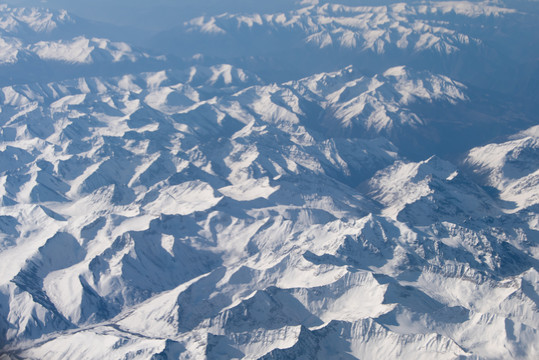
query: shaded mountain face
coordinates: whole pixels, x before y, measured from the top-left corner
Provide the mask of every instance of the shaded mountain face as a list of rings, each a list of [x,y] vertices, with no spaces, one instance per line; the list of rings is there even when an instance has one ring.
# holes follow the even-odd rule
[[[123,32],[60,10],[0,5],[0,359],[200,359],[354,359],[358,358],[449,359],[536,359],[539,321],[538,108],[538,2],[529,1],[381,2],[280,1],[269,4],[241,1],[199,4],[185,0],[166,7],[186,11],[181,20],[141,37],[136,44],[118,39]],[[136,19],[138,9],[148,9],[149,4],[138,0],[124,19]],[[160,1],[148,16],[163,16],[165,5]],[[84,4],[71,4],[74,11],[82,11]],[[52,9],[63,2],[49,1]]]

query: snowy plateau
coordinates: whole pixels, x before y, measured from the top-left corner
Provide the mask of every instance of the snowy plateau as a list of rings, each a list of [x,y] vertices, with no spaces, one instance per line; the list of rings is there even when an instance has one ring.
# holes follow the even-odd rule
[[[535,0],[436,1],[344,0],[101,1],[13,0],[0,3],[0,359],[153,359],[474,359],[539,359],[539,2]]]

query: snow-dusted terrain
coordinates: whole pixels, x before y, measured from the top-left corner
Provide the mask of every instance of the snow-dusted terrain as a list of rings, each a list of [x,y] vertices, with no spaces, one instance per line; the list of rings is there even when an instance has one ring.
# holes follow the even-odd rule
[[[149,35],[136,44],[118,40],[116,30],[65,11],[0,5],[0,359],[534,359],[539,357],[539,91],[539,3],[525,0],[403,2],[325,1],[277,2],[272,6],[234,0],[227,13],[197,16]]]

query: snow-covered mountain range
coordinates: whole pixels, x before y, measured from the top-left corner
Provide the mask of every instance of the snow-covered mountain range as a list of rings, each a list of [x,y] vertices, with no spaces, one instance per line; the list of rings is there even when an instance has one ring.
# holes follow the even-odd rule
[[[342,1],[275,2],[283,11],[249,2],[249,12],[238,12],[240,1],[229,3],[234,12],[194,17],[135,45],[107,37],[108,28],[65,11],[0,5],[0,359],[532,359],[539,356],[539,105],[538,31],[539,3],[530,1],[447,1],[378,3]]]

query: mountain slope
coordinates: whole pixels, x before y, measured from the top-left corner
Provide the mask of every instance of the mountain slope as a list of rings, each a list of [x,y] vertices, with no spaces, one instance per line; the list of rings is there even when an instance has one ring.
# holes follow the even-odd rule
[[[517,210],[525,209],[538,204],[539,168],[538,154],[539,144],[539,127],[536,126],[511,137],[509,141],[498,144],[492,144],[472,149],[465,160],[465,164],[476,174],[484,179],[485,184],[494,188],[498,191],[501,199],[509,203]]]

